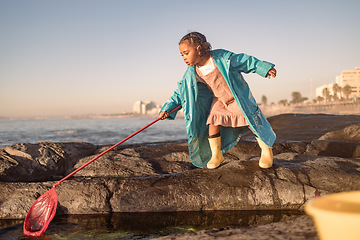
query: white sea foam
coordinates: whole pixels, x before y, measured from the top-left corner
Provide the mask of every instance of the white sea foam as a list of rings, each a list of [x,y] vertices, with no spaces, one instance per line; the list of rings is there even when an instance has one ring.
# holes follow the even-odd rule
[[[54,134],[73,134],[77,132],[77,130],[60,130],[56,131],[53,131]]]

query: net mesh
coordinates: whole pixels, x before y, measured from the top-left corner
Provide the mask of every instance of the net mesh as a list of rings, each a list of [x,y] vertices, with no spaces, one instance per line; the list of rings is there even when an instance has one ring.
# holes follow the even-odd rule
[[[39,197],[33,204],[28,212],[24,222],[24,234],[28,236],[40,236],[47,228],[49,224],[55,215],[58,200],[55,188],[53,188],[48,191]]]

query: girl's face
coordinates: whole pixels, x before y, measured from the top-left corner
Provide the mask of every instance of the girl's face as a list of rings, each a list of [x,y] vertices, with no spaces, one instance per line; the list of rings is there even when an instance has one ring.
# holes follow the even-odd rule
[[[187,41],[184,41],[179,44],[180,55],[181,54],[185,63],[189,66],[193,66],[198,64],[201,59],[200,54],[200,45],[198,46],[197,47]]]

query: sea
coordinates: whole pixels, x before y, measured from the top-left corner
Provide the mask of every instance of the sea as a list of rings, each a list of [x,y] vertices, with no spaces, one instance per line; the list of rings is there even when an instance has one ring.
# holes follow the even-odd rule
[[[85,142],[97,145],[113,145],[146,126],[158,118],[156,117],[139,116],[137,117],[94,118],[72,118],[26,119],[18,119],[14,120],[4,119],[0,119],[0,148],[18,143],[34,143],[46,141],[55,142]],[[149,143],[169,141],[178,141],[186,139],[186,134],[185,123],[183,117],[178,117],[174,120],[160,120],[155,123],[122,144]]]

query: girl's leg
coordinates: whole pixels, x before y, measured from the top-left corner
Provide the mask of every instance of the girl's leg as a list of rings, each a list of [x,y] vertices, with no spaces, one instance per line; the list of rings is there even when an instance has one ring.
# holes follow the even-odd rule
[[[220,126],[210,125],[209,126],[209,136],[212,136],[218,134],[220,131]]]
[[[212,153],[212,157],[208,163],[207,164],[207,168],[212,169],[217,168],[221,163],[224,159],[224,158],[221,152],[221,143],[220,130],[220,126],[209,125],[209,138],[208,138],[210,146]]]

